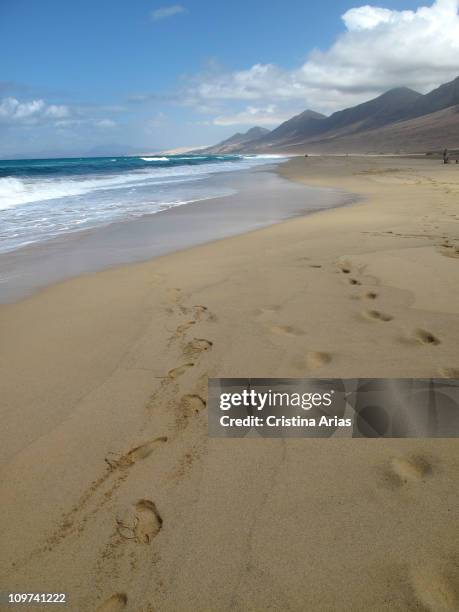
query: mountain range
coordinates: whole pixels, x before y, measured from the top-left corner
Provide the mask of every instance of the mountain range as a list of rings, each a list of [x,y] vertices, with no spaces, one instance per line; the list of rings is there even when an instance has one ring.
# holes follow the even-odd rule
[[[271,131],[258,127],[252,128],[244,134],[238,133],[214,146],[206,148],[205,153],[304,153],[403,153],[426,152],[446,148],[459,148],[459,77],[424,95],[406,87],[394,88],[371,100],[326,116],[309,109],[286,121]]]

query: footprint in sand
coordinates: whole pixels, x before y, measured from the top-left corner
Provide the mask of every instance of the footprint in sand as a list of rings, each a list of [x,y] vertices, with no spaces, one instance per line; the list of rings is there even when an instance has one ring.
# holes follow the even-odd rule
[[[195,364],[190,362],[177,367],[170,370],[167,375],[167,378],[174,379],[175,379],[182,375],[190,368],[194,366],[194,365]]]
[[[295,327],[286,325],[277,325],[271,327],[270,330],[273,333],[280,335],[301,336],[304,332],[301,330]]]
[[[448,378],[459,378],[459,368],[449,367],[443,367],[439,369],[439,373],[441,377]]]
[[[421,604],[428,610],[432,612],[451,612],[459,610],[459,573],[457,564],[451,563],[443,563],[415,567],[411,573],[411,584],[416,597]]]
[[[424,329],[419,328],[413,331],[413,338],[419,343],[425,345],[439,345],[440,341],[434,334]]]
[[[458,247],[454,247],[450,246],[452,247],[447,247],[447,250],[445,250],[441,251],[442,254],[447,257],[454,258],[459,258],[459,249]]]
[[[163,521],[155,505],[151,500],[145,499],[141,499],[133,506],[127,510],[124,517],[116,520],[118,533],[124,540],[134,540],[138,543],[143,544],[149,544],[159,533],[162,527]]]
[[[350,262],[348,260],[344,259],[343,260],[339,260],[336,264],[338,268],[343,274],[347,274],[351,273],[352,266]]]
[[[409,458],[399,457],[393,458],[391,462],[391,468],[393,472],[400,481],[401,483],[421,481],[432,474],[432,465],[427,459],[421,456],[414,456]]]
[[[368,300],[373,300],[377,299],[378,295],[378,293],[374,291],[369,291],[363,294],[357,295],[354,294],[350,295],[350,299],[355,300],[367,299]]]
[[[130,450],[126,454],[116,457],[107,457],[105,460],[112,469],[130,467],[138,461],[146,458],[161,444],[167,442],[168,439],[165,435],[151,440]]]
[[[153,538],[157,536],[162,527],[163,521],[154,503],[147,499],[140,499],[135,506],[136,518],[134,530],[134,535],[137,542],[145,544],[149,544]]]
[[[358,280],[354,278],[349,278],[349,284],[354,285],[361,285],[362,283]]]
[[[210,350],[214,343],[204,338],[193,338],[193,340],[188,343],[185,348],[184,354],[190,357],[196,356],[203,352]]]
[[[200,395],[196,394],[188,394],[183,396],[180,403],[181,407],[185,413],[192,413],[197,414],[206,407],[206,402]]]
[[[320,264],[310,264],[309,267],[312,268],[318,269],[322,268],[322,265]]]
[[[125,609],[128,599],[126,594],[122,593],[117,593],[104,602],[102,605],[97,608],[96,612],[119,612]]]
[[[177,334],[175,335],[181,335],[185,333],[191,326],[196,324],[196,321],[190,320],[192,321],[187,321],[187,322],[178,326],[175,333]]]
[[[328,364],[332,361],[332,354],[325,352],[309,352],[306,357],[306,361],[308,366],[312,369],[317,369],[324,366]]]
[[[167,294],[169,298],[169,300],[175,304],[178,303],[178,302],[181,297],[181,289],[179,288],[171,288],[167,290]]]
[[[432,476],[433,471],[432,464],[427,458],[420,455],[415,456],[401,457],[393,457],[381,471],[382,482],[385,487],[395,491],[403,487],[422,483]]]
[[[212,322],[216,321],[216,316],[212,313],[209,310],[206,306],[202,305],[195,305],[191,307],[193,311],[195,319],[198,321],[205,319],[208,321]]]
[[[362,313],[362,314],[366,319],[377,321],[388,322],[394,319],[394,317],[393,316],[386,313],[381,312],[377,310],[367,310]]]
[[[206,306],[198,304],[199,305],[193,305],[192,307],[194,311],[197,315],[200,314],[202,314],[208,312],[208,308]]]
[[[188,425],[189,421],[192,417],[197,415],[206,407],[207,403],[198,393],[194,394],[187,394],[182,397],[176,409],[176,424],[179,429],[183,429]]]

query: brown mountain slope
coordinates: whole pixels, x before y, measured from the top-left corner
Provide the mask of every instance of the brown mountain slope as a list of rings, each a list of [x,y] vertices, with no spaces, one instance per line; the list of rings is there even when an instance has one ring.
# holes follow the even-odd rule
[[[342,135],[338,132],[316,137],[301,143],[295,143],[277,148],[273,147],[271,151],[280,151],[288,153],[306,153],[310,152],[331,153],[383,153],[406,152],[422,152],[447,148],[459,148],[459,105],[427,115],[394,123],[379,128],[351,134]]]
[[[285,122],[268,134],[254,141],[248,142],[242,145],[240,150],[246,152],[250,149],[260,151],[270,148],[290,147],[298,143],[308,142],[312,139],[326,139],[353,134],[379,128],[392,122],[406,118],[406,114],[416,101],[423,96],[419,93],[407,88],[402,87],[392,89],[377,97],[361,104],[333,113],[329,118],[309,110]]]

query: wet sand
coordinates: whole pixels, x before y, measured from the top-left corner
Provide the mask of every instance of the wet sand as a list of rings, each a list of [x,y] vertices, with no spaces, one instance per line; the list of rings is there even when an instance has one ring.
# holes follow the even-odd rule
[[[9,253],[0,254],[0,303],[14,302],[52,284],[73,277],[120,265],[142,261],[204,243],[268,226],[293,217],[309,214],[320,210],[351,203],[356,197],[335,189],[321,189],[298,185],[278,175],[271,164],[254,170],[217,174],[207,178],[206,183],[210,190],[233,192],[233,195],[208,199],[171,208],[158,213],[74,233],[68,234]]]

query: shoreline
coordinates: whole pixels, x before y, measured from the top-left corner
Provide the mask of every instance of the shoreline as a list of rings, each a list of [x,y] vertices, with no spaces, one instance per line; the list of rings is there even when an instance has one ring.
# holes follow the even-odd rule
[[[283,178],[271,164],[248,170],[238,170],[234,174],[220,173],[205,180],[209,188],[220,186],[235,192],[231,195],[207,198],[134,219],[128,219],[102,226],[67,234],[0,255],[0,283],[1,291],[0,303],[13,303],[55,283],[89,273],[93,273],[119,266],[149,261],[154,258],[259,229],[293,218],[352,203],[353,196],[334,189],[301,186]]]
[[[454,609],[459,600],[457,440],[445,439],[370,440],[226,439],[208,438],[206,400],[208,377],[317,377],[334,378],[459,376],[459,214],[457,208],[459,171],[435,161],[397,158],[293,158],[279,169],[286,178],[363,195],[359,202],[155,258],[63,281],[19,302],[0,306],[2,393],[3,520],[1,530],[5,551],[0,573],[11,591],[68,591],[70,612],[93,611],[117,592],[127,596],[126,612],[209,610],[304,610],[305,601],[311,611]],[[135,526],[141,500],[153,503],[161,518],[160,531],[146,544],[119,532],[119,524]],[[105,459],[136,458],[127,469],[109,469]]]

